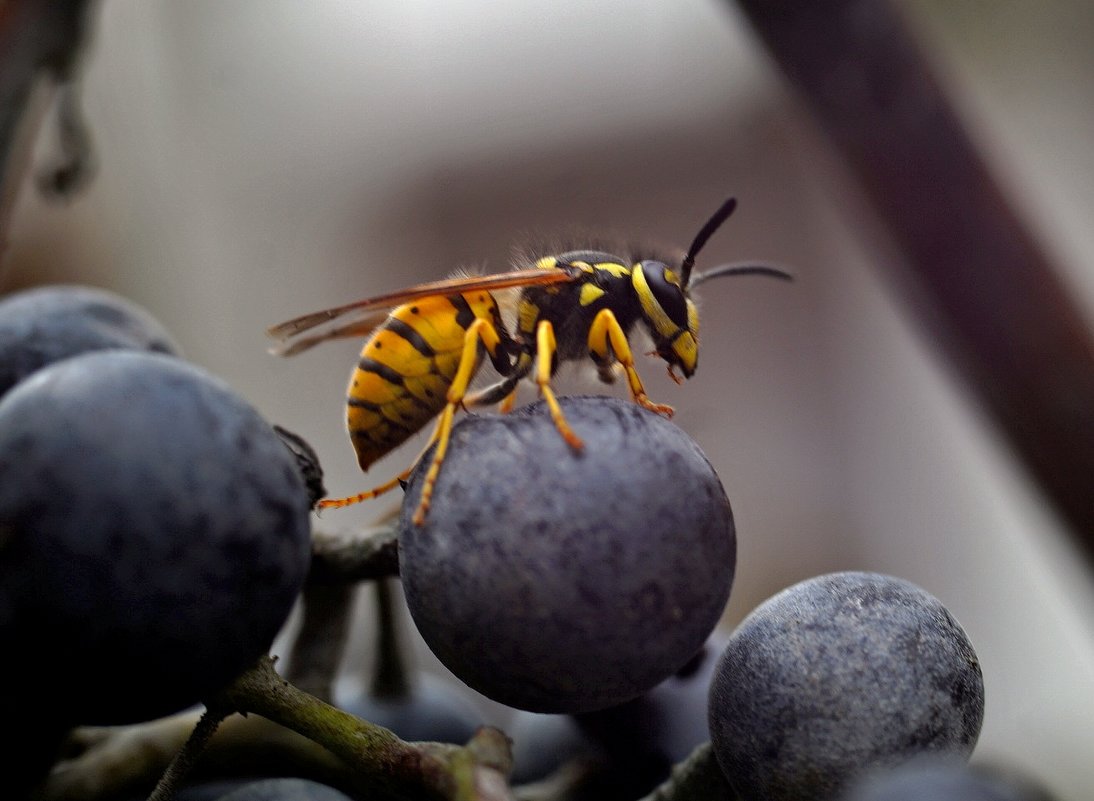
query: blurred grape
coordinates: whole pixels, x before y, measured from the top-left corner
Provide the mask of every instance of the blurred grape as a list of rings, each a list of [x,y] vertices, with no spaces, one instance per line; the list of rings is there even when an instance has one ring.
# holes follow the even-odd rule
[[[178,355],[179,348],[159,322],[147,311],[125,298],[106,290],[76,285],[55,285],[29,289],[0,298],[0,396],[17,383],[38,369],[61,359],[87,352],[106,349],[136,349]]]
[[[311,552],[307,496],[294,457],[269,425],[222,381],[174,357],[131,350],[111,350],[80,355],[41,369],[0,398],[0,653],[0,687],[32,695],[37,691],[75,724],[132,723],[182,710],[224,685],[267,649],[286,618],[305,578]]]
[[[876,771],[857,781],[840,797],[840,801],[1051,801],[1047,793],[1026,780],[991,770],[967,765],[963,761],[936,757],[923,757],[892,769]]]

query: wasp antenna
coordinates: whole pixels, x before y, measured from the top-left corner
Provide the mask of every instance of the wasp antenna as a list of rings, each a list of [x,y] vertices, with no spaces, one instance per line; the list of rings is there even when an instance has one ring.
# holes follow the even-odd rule
[[[692,286],[697,286],[711,279],[734,275],[764,275],[788,281],[794,281],[794,275],[790,271],[771,264],[744,262],[735,262],[718,266],[696,274]]]
[[[733,212],[737,204],[736,198],[731,197],[726,200],[701,228],[689,248],[681,264],[681,286],[687,289],[696,257],[709,239]]]

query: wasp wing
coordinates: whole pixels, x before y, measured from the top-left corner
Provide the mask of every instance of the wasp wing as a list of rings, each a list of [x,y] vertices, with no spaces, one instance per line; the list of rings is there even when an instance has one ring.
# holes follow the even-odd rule
[[[408,302],[426,297],[450,295],[477,290],[489,291],[513,287],[540,286],[573,281],[577,276],[568,270],[532,268],[482,276],[464,276],[420,284],[410,288],[303,315],[273,326],[267,330],[267,335],[280,340],[286,340],[329,322],[352,314],[354,318],[342,324],[274,350],[282,355],[293,355],[329,339],[367,334],[385,320],[387,310]]]
[[[294,356],[326,341],[339,338],[364,338],[368,336],[388,318],[387,310],[373,313],[360,319],[352,320],[309,335],[283,341],[268,350],[272,354],[285,357]]]

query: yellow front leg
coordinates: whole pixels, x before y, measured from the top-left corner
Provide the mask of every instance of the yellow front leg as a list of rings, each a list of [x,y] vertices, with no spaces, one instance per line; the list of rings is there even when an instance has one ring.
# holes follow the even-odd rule
[[[672,416],[675,410],[670,406],[650,401],[635,367],[633,356],[626,336],[613,312],[605,307],[596,316],[589,330],[588,339],[589,351],[599,363],[604,364],[614,357],[624,369],[633,400],[645,408],[668,417]]]
[[[556,343],[552,324],[547,320],[540,320],[537,326],[537,344],[535,382],[546,403],[555,426],[568,444],[576,450],[582,450],[584,442],[574,433],[567,422],[550,384],[552,362],[556,349]]]

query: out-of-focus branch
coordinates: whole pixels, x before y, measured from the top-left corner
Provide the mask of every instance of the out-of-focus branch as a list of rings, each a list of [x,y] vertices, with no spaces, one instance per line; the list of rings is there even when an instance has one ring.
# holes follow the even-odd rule
[[[395,521],[359,531],[355,530],[334,531],[318,530],[313,533],[312,557],[309,582],[317,584],[343,584],[398,575],[398,533]]]
[[[80,750],[57,763],[46,780],[33,796],[34,801],[90,801],[96,799],[145,797],[192,733],[199,719],[199,713],[193,712],[129,726],[78,729],[73,732],[71,745]],[[323,747],[292,731],[258,716],[233,716],[220,724],[189,778],[193,781],[256,775],[292,775],[309,778],[342,788],[353,787],[353,778],[348,768]]]
[[[835,0],[821,4],[804,0],[738,0],[754,28],[845,161],[905,257],[910,270],[898,276],[930,331],[934,334],[1090,557],[1094,559],[1094,504],[1090,493],[1094,468],[1094,341],[1051,263],[999,187],[892,3],[885,0]]]
[[[35,801],[91,801],[139,792],[164,771],[154,798],[168,798],[184,780],[217,776],[294,775],[315,778],[359,798],[446,799],[453,801],[511,801],[512,795],[506,778],[512,767],[509,739],[497,729],[483,726],[464,746],[429,742],[405,742],[386,729],[346,713],[296,688],[277,674],[269,657],[264,657],[210,701],[208,715],[185,714],[133,727],[86,731],[86,752],[58,764],[34,797]]]
[[[333,687],[344,653],[351,621],[356,587],[352,584],[322,584],[307,582],[301,597],[302,623],[292,646],[286,677],[292,684],[323,701],[330,702],[333,695]]]
[[[0,256],[6,245],[8,224],[16,193],[29,162],[30,147],[38,122],[27,117],[36,85],[42,77],[62,88],[58,113],[60,151],[57,164],[39,181],[40,185],[59,195],[74,189],[90,171],[90,145],[78,107],[78,99],[73,88],[76,66],[96,4],[87,0],[0,0]]]

